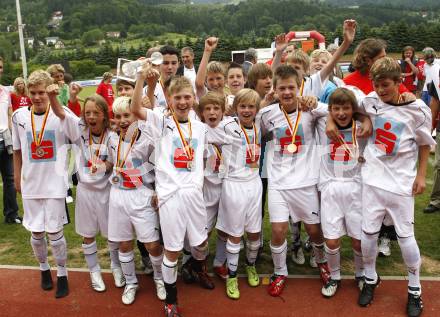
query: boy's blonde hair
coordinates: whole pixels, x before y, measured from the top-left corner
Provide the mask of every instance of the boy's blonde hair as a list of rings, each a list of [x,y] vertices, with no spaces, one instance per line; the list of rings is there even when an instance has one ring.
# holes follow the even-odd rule
[[[28,88],[42,84],[46,87],[52,84],[53,84],[53,80],[51,76],[47,71],[41,70],[37,70],[33,72],[29,75],[27,87],[29,87]]]
[[[47,68],[47,72],[52,76],[58,72],[65,73],[65,71],[64,67],[60,64],[52,64]]]
[[[170,82],[169,86],[167,90],[168,91],[168,95],[171,96],[179,92],[184,89],[189,89],[192,93],[194,96],[194,90],[191,82],[188,78],[181,76],[175,76]]]
[[[348,103],[352,105],[352,109],[355,110],[357,107],[357,101],[356,97],[352,91],[346,88],[341,87],[334,90],[332,94],[330,96],[328,106],[329,104],[329,109],[331,109],[332,105],[344,105]]]
[[[25,80],[21,77],[17,77],[14,81],[13,85],[14,89],[14,92],[18,94],[19,93],[17,89],[18,85],[21,83],[25,84],[24,85],[24,90],[23,92],[27,97],[28,93]]]
[[[201,120],[204,121],[202,114],[203,110],[204,110],[205,106],[210,104],[219,105],[221,108],[223,114],[225,111],[225,106],[226,100],[225,96],[216,92],[214,92],[210,91],[201,98],[200,97],[199,103],[196,109],[196,111],[199,117],[203,119]]]
[[[396,82],[401,82],[401,70],[400,66],[397,61],[390,57],[384,57],[375,61],[371,67],[370,72],[370,78],[375,82],[385,79],[391,79]]]
[[[103,74],[103,78],[102,81],[108,80],[109,79],[113,77],[114,77],[112,73],[110,72],[106,72]]]
[[[87,123],[85,117],[85,107],[88,101],[94,102],[100,111],[103,112],[104,118],[104,127],[109,129],[110,125],[110,121],[109,116],[108,105],[104,98],[101,96],[95,93],[90,96],[87,97],[84,102],[84,106],[82,109],[81,114],[84,122],[87,126]]]
[[[332,57],[332,55],[328,50],[324,49],[315,49],[310,55],[310,59],[317,58],[322,54],[326,56],[328,59],[329,61]]]
[[[299,49],[295,50],[287,56],[286,63],[286,64],[297,63],[303,66],[303,71],[307,74],[309,69],[310,63],[310,57],[303,51]]]
[[[207,68],[207,74],[214,73],[221,73],[225,78],[226,76],[226,71],[224,65],[220,62],[216,61],[212,61],[208,63]]]
[[[125,112],[131,112],[130,106],[131,100],[131,98],[130,97],[122,96],[121,97],[117,97],[114,101],[112,106],[112,110],[114,114],[121,114]]]
[[[248,88],[243,88],[245,89],[240,90],[235,97],[234,100],[232,107],[236,112],[237,110],[238,105],[243,104],[255,104],[258,112],[259,108],[260,110],[260,105],[261,99],[257,92],[253,90]]]

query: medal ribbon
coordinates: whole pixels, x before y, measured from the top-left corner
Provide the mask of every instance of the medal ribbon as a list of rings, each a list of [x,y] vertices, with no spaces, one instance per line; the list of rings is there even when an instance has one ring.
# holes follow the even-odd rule
[[[255,154],[258,136],[258,135],[255,124],[253,124],[254,136],[253,144],[254,146],[254,152],[251,151],[250,146],[250,140],[248,135],[246,132],[245,128],[240,124],[241,129],[243,132],[244,133],[247,145],[247,147],[246,152],[249,153],[249,156],[252,157],[252,162],[255,162]]]
[[[299,94],[301,95],[299,96],[303,96],[304,84],[304,78],[301,83],[300,90]]]
[[[42,125],[40,132],[37,139],[37,135],[35,127],[34,110],[34,106],[32,107],[31,114],[31,123],[33,140],[37,148],[38,147],[39,147],[43,139],[44,134],[48,116],[50,106],[48,105],[46,109]]]
[[[122,161],[120,159],[120,154],[121,144],[123,140],[122,135],[120,135],[119,140],[117,152],[117,158],[116,167],[116,171],[119,171],[117,170],[122,169],[129,154],[132,148],[132,147],[136,140],[138,136],[138,129],[137,129],[133,136],[132,136],[129,147],[126,153],[125,153],[124,157]]]
[[[184,149],[186,155],[189,160],[192,161],[193,159],[190,149],[190,147],[184,136],[183,132],[178,121],[173,112],[173,119],[177,127],[182,145]],[[192,126],[190,120],[188,116],[189,135],[189,139],[191,143],[192,137]]]
[[[295,121],[295,126],[293,127],[289,117],[287,113],[283,107],[281,105],[281,110],[282,110],[288,124],[292,137],[291,144],[293,144],[295,143],[295,139],[299,125],[299,123],[301,119],[302,111],[298,109],[297,107],[298,111],[297,117]]]
[[[217,145],[213,144],[212,144],[216,153],[217,158],[221,161],[222,159],[222,155]]]
[[[95,144],[93,140],[93,137],[90,128],[89,129],[89,147],[90,159],[92,164],[91,168],[92,167],[96,166],[96,162],[98,158],[100,153],[101,145],[103,141],[105,134],[105,128],[102,132],[100,136],[99,143],[98,142],[99,146],[97,150],[95,150],[94,156],[92,153],[92,145]]]
[[[353,158],[355,157],[354,153],[352,151],[349,147],[348,145],[343,138],[342,138],[340,134],[338,137],[344,150],[348,151],[349,155]],[[356,125],[354,120],[352,120],[352,139],[353,147],[356,148],[357,148],[357,144],[356,129]]]

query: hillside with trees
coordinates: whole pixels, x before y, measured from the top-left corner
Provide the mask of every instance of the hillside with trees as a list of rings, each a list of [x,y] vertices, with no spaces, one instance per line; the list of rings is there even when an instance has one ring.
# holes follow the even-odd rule
[[[396,3],[411,2],[406,0],[385,0],[380,3],[369,4],[365,1],[345,0],[308,1],[292,0],[252,0],[237,2],[223,1],[213,4],[189,4],[194,1],[178,0],[159,1],[149,0],[96,0],[92,2],[84,0],[69,1],[61,0],[21,0],[21,6],[30,68],[58,61],[70,62],[81,66],[74,75],[81,78],[115,67],[117,57],[134,58],[144,54],[146,49],[152,45],[169,43],[178,46],[191,45],[198,51],[195,58],[200,58],[204,38],[208,35],[214,35],[221,38],[220,46],[214,58],[226,61],[230,59],[230,50],[244,49],[248,47],[268,47],[275,34],[292,30],[317,30],[326,36],[328,43],[341,36],[342,21],[347,18],[355,18],[359,25],[356,41],[369,37],[380,37],[388,41],[388,51],[398,51],[408,43],[420,50],[427,45],[437,49],[440,42],[440,8],[434,5],[439,1],[421,0],[417,7],[394,7]],[[15,62],[19,61],[19,52],[15,0],[0,0],[0,31],[0,54],[8,61]],[[7,65],[12,69],[11,77],[20,72],[20,65]],[[346,2],[344,7],[335,6],[335,2]],[[87,67],[81,65],[82,60],[88,61]],[[426,3],[426,7],[420,7],[421,2]]]

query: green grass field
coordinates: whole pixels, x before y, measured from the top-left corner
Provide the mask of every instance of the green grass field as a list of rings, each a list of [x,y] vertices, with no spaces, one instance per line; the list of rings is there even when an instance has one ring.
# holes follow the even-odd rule
[[[433,156],[431,156],[426,190],[424,194],[417,197],[415,206],[416,214],[416,235],[420,248],[423,260],[422,275],[440,277],[440,237],[438,229],[440,225],[440,213],[428,215],[421,212],[428,203],[432,184],[432,166]],[[1,220],[0,227],[0,264],[37,266],[29,241],[30,235],[22,226],[5,224]],[[65,233],[68,244],[68,267],[87,267],[81,249],[81,238],[74,232],[74,204],[69,204],[69,210],[72,223],[65,226]],[[406,270],[401,258],[400,252],[397,242],[392,242],[392,256],[388,258],[378,258],[378,272],[383,275],[406,275]],[[264,251],[258,265],[258,272],[263,273],[272,273],[272,263],[268,239],[270,239],[270,226],[266,211],[264,235],[265,242]],[[352,254],[349,240],[344,238],[341,257],[343,274],[351,275],[353,271]],[[308,266],[308,257],[306,253],[306,264],[301,266],[294,264],[290,259],[290,252],[288,258],[288,265],[290,274],[317,274],[316,270]],[[100,263],[103,268],[109,268],[109,259],[106,249],[106,241],[99,237],[98,242],[100,258]],[[210,249],[211,257],[215,251],[215,236],[213,235]],[[20,214],[22,214],[21,198],[19,196]],[[140,270],[140,258],[136,262]],[[244,257],[242,253],[241,260],[242,266]],[[239,271],[244,272],[243,265]],[[2,193],[0,193],[0,201],[2,201]],[[54,263],[52,257],[49,262]]]

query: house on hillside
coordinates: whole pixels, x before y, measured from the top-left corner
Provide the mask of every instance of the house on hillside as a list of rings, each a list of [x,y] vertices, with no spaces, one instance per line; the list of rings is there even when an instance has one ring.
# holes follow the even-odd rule
[[[50,46],[49,45],[55,46],[55,44],[59,41],[59,37],[47,37],[45,38],[46,44],[46,45]]]
[[[63,49],[65,48],[65,44],[60,40],[58,40],[55,44],[55,46],[54,44],[55,49]]]
[[[121,35],[119,31],[115,31],[111,32],[106,32],[106,37],[109,38],[120,38],[120,34]]]
[[[33,47],[34,45],[34,41],[35,41],[34,37],[28,37],[30,38],[26,38],[26,42],[29,47]]]
[[[52,20],[61,21],[63,20],[63,13],[60,11],[57,11],[53,12],[52,16]]]
[[[51,19],[48,23],[47,25],[49,29],[50,28],[55,29],[59,27],[63,19],[63,13],[60,11],[57,11],[53,12]]]

